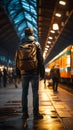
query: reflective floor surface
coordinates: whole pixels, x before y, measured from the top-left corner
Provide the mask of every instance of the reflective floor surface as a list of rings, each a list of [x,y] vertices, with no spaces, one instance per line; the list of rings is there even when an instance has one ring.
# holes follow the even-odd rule
[[[44,84],[42,80],[40,83],[39,91],[40,99],[39,104],[40,102],[40,108],[39,106],[40,111],[43,115],[43,119],[34,120],[32,110],[33,110],[32,103],[33,105],[32,99],[32,95],[31,84],[30,84],[28,96],[29,119],[26,121],[21,118],[22,116],[22,108],[21,99],[22,91],[21,82],[18,87],[19,88],[14,88],[16,87],[12,84],[13,85],[8,85],[7,88],[5,88],[1,87],[0,90],[0,130],[73,130],[73,103],[72,105],[73,99],[73,95],[64,90],[59,87],[58,92],[53,92],[52,87],[53,86],[49,86],[49,88],[46,84],[46,88],[44,88]]]

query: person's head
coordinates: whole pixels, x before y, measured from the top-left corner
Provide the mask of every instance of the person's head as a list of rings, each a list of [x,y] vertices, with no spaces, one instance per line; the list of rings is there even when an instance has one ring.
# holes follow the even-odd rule
[[[32,36],[34,32],[32,28],[25,28],[25,36]]]
[[[59,68],[59,64],[57,64],[56,63],[55,68]]]

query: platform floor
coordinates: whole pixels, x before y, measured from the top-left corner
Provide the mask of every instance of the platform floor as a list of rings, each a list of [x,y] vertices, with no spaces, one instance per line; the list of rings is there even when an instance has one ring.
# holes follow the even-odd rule
[[[31,84],[30,84],[28,97],[29,113],[29,118],[26,124],[22,118],[21,119],[22,113],[22,106],[21,101],[22,91],[21,82],[18,87],[19,88],[14,88],[16,87],[12,84],[13,85],[9,85],[5,88],[1,87],[0,90],[0,130],[73,130],[73,94],[70,93],[63,89],[59,87],[58,92],[53,92],[52,87],[53,86],[47,86],[47,84],[45,88],[43,81],[44,80],[40,81],[39,89],[40,101],[40,113],[42,113],[44,117],[43,119],[39,120],[34,120],[33,117],[32,108],[33,110],[32,103],[32,95]]]

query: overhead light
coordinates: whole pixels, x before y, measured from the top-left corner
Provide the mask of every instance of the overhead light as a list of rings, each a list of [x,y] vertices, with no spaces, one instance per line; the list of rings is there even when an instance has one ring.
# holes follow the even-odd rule
[[[66,2],[62,0],[60,0],[59,3],[59,4],[64,5],[66,5]]]
[[[48,38],[50,39],[54,39],[53,38],[49,36]]]
[[[46,48],[49,48],[51,46],[47,45]]]
[[[59,30],[59,25],[56,23],[54,23],[53,26],[53,30]]]
[[[51,44],[51,41],[46,42],[50,44]]]
[[[60,17],[61,17],[61,14],[60,13],[56,13],[55,16]]]
[[[49,48],[45,48],[46,52],[48,49]]]
[[[55,31],[53,30],[49,31],[52,33],[55,33]]]

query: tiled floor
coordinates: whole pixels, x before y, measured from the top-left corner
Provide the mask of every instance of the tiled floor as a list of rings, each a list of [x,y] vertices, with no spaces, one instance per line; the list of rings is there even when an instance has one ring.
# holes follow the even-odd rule
[[[33,104],[32,100],[32,96],[31,85],[29,88],[28,98],[29,112],[29,118],[26,123],[25,121],[21,119],[22,113],[22,106],[21,102],[22,88],[20,83],[19,86],[17,89],[13,86],[15,85],[8,85],[8,87],[6,88],[0,88],[0,130],[73,130],[73,123],[72,125],[73,119],[73,103],[72,105],[73,99],[73,95],[60,88],[59,89],[57,93],[54,93],[51,86],[44,88],[44,84],[42,80],[40,83],[39,89],[40,101],[40,113],[42,113],[44,118],[40,120],[34,120],[33,117],[32,108],[33,110],[32,104]]]

